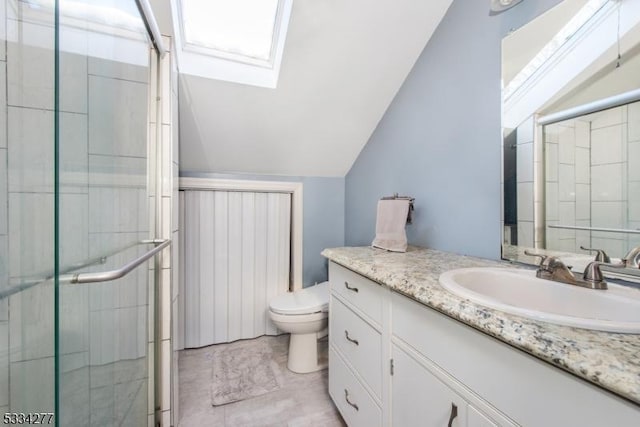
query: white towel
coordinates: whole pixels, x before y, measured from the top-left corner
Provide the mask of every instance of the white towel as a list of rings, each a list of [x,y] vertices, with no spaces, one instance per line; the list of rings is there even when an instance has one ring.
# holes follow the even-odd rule
[[[409,208],[409,200],[379,200],[377,208],[376,235],[371,246],[395,252],[406,252],[407,248],[407,241],[405,229]]]

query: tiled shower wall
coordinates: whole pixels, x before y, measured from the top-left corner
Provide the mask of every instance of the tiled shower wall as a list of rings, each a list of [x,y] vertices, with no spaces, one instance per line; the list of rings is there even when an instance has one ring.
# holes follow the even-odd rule
[[[68,265],[101,255],[126,243],[147,238],[154,234],[148,220],[147,174],[148,158],[146,129],[149,74],[148,68],[62,51],[61,55],[62,75],[61,114],[62,168],[61,205],[61,263]],[[24,281],[25,275],[50,274],[53,268],[53,30],[52,23],[38,24],[21,19],[15,2],[0,1],[0,186],[0,289]],[[153,276],[142,268],[122,279],[104,284],[63,285],[61,289],[61,396],[63,407],[61,425],[146,424],[147,411],[130,410],[147,397],[148,372],[144,357],[148,349],[144,344],[154,336],[146,328],[148,286]],[[50,281],[0,301],[0,411],[53,411],[53,289]],[[95,267],[94,272],[117,268],[149,248],[142,247],[108,259],[106,264]],[[125,117],[134,124],[127,129],[118,125]],[[111,111],[104,109],[109,103],[116,108]],[[50,45],[38,46],[39,39]],[[25,43],[4,42],[9,39]]]
[[[624,229],[640,229],[640,145],[640,103],[634,103],[545,127],[546,179],[546,224],[572,225]],[[622,257],[629,248],[640,245],[639,235],[573,230],[547,229],[547,247],[551,249],[581,253],[580,246],[600,248],[612,256]]]

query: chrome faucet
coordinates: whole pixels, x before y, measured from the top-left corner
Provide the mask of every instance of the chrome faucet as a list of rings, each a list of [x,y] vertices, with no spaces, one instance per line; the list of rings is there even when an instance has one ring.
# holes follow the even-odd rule
[[[596,261],[607,263],[610,263],[611,261],[610,257],[607,254],[603,249],[587,248],[583,246],[579,246],[581,250],[590,251],[596,251],[597,253],[595,260]]]
[[[624,267],[629,268],[640,268],[640,246],[633,248],[622,258],[621,263]]]
[[[576,277],[562,261],[558,257],[529,252],[525,250],[525,255],[540,257],[541,259],[538,269],[536,272],[536,277],[543,279],[555,281],[563,283],[593,289],[606,290],[608,287],[600,268],[601,264],[617,268],[624,268],[623,264],[616,265],[597,261],[593,261],[586,266],[581,279]],[[638,255],[640,258],[640,251]]]

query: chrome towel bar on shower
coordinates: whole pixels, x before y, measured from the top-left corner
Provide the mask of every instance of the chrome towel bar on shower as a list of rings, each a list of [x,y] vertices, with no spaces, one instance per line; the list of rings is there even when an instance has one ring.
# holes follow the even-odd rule
[[[605,228],[595,227],[578,226],[560,225],[547,225],[548,228],[578,230],[591,231],[608,232],[615,233],[636,234],[640,234],[640,230],[626,229]]]
[[[170,238],[165,240],[152,240],[142,242],[144,243],[152,243],[158,245],[136,259],[135,259],[126,264],[119,269],[95,273],[83,273],[60,276],[60,283],[65,282],[75,284],[102,282],[115,280],[125,276],[137,267],[171,244]]]

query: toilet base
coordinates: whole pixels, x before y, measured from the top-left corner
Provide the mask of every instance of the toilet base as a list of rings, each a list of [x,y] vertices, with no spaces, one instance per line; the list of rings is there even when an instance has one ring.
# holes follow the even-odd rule
[[[289,349],[288,362],[287,366],[290,371],[297,373],[309,373],[321,370],[327,367],[326,363],[318,364],[318,351],[317,332],[305,334],[291,334],[290,338]]]

